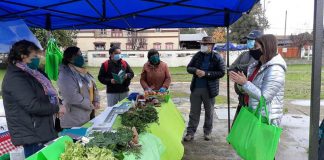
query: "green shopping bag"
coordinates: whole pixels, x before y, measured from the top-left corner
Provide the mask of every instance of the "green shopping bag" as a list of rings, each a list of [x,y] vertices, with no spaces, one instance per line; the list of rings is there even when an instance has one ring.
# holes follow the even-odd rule
[[[277,149],[282,129],[276,126],[270,124],[269,118],[269,114],[263,97],[261,97],[260,102],[256,110],[250,111],[245,107],[242,108],[234,124],[230,133],[227,138],[228,143],[229,142],[239,155],[242,158],[246,160],[273,160],[275,156]],[[261,113],[263,111],[266,115],[264,118]]]
[[[46,52],[46,56],[45,71],[49,78],[49,79],[57,81],[56,80],[58,79],[59,69],[59,65],[61,64],[63,57],[63,55],[58,46],[54,38],[50,38],[48,42]]]

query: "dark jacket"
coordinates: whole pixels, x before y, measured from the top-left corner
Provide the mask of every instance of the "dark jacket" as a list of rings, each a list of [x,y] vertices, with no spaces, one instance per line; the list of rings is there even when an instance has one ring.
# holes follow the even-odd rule
[[[223,60],[221,56],[217,53],[213,52],[211,57],[210,59],[210,63],[208,71],[206,73],[205,77],[202,77],[207,79],[207,83],[210,97],[214,97],[218,95],[219,93],[219,79],[223,77],[225,74],[225,65]],[[195,81],[198,76],[195,74],[197,69],[201,69],[201,68],[205,53],[199,52],[198,53],[194,55],[187,67],[187,72],[191,74],[193,74],[193,76],[190,88],[192,92],[193,91],[195,87]]]
[[[127,64],[126,71],[122,66],[121,60],[117,61],[117,63],[112,60],[109,60],[108,66],[108,70],[106,73],[104,66],[104,64],[102,64],[99,72],[98,78],[101,83],[106,85],[106,92],[109,93],[122,93],[127,92],[129,91],[129,87],[131,80],[134,76],[134,73],[129,65]],[[111,79],[113,79],[112,73],[118,74],[118,73],[121,69],[125,70],[126,73],[128,77],[123,83],[124,84],[113,84],[111,83]]]
[[[59,111],[59,107],[50,103],[49,98],[45,93],[41,84],[33,77],[19,68],[14,65],[9,64],[7,71],[2,84],[3,100],[6,116],[9,131],[14,145],[20,145],[38,143],[46,142],[54,139],[58,136],[54,128],[53,115]]]
[[[236,72],[242,71],[246,76],[247,74],[248,66],[257,61],[249,54],[249,51],[244,51],[246,52],[241,53],[237,58],[232,64],[229,68],[229,70]],[[235,83],[234,88],[236,93],[243,98],[244,93],[243,93],[239,90],[237,86],[239,84]],[[239,102],[242,103],[244,102]]]

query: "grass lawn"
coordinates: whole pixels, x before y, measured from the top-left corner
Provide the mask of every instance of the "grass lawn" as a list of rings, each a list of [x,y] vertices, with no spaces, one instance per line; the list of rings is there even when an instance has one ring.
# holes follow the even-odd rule
[[[311,65],[289,65],[286,77],[285,98],[288,99],[309,99],[310,97],[311,81]],[[191,75],[186,73],[186,67],[170,67],[170,71],[172,75],[172,81],[175,82],[190,82],[192,77]],[[140,75],[142,68],[140,67],[134,67],[133,70],[135,74],[135,78],[134,76],[133,82],[139,82],[140,76]],[[97,79],[99,68],[93,67],[89,67],[91,68],[88,68],[90,73]],[[173,97],[188,97],[188,94],[184,93],[180,92],[182,93],[173,93]],[[5,73],[5,70],[0,70],[0,86],[2,81],[2,80]],[[106,87],[97,81],[97,84],[99,88],[99,89],[103,89]],[[226,97],[221,97],[219,96],[218,102],[223,102]],[[322,93],[324,93],[324,85],[322,85]],[[324,98],[324,94],[322,94],[320,98]],[[224,79],[223,77],[222,81],[226,81],[225,77]],[[323,80],[324,76],[322,73],[322,78]],[[53,85],[56,85],[55,81]],[[324,84],[324,82],[321,83]]]

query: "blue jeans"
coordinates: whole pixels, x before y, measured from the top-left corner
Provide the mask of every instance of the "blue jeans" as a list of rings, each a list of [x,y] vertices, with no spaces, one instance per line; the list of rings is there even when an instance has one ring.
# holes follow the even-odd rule
[[[34,144],[31,144],[23,145],[24,149],[25,158],[26,158],[32,155],[42,149],[44,146],[42,143],[38,143]]]

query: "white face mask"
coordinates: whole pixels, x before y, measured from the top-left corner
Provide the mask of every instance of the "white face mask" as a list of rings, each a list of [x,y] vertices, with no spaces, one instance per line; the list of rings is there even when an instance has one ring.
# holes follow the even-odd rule
[[[206,45],[201,45],[201,49],[200,50],[201,52],[206,53],[208,50],[208,46]]]

